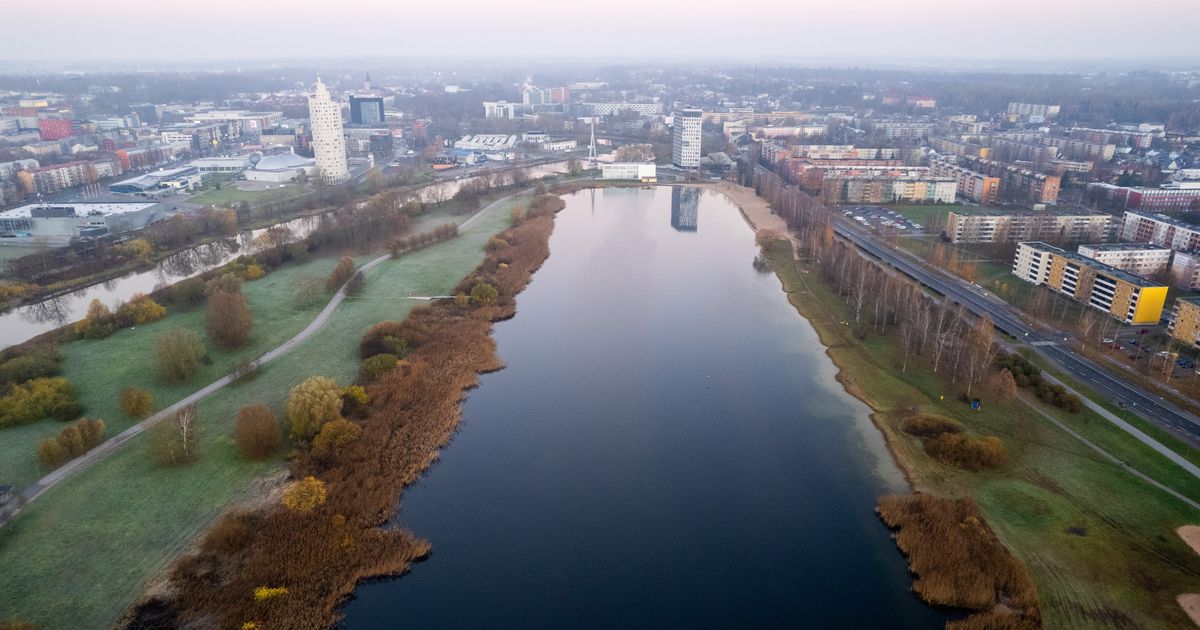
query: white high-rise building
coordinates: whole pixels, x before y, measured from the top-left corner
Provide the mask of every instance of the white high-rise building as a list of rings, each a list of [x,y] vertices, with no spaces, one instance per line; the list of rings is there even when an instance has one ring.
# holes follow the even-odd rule
[[[675,166],[682,169],[698,169],[701,155],[701,131],[703,116],[702,110],[696,109],[684,109],[674,112],[673,123],[674,129],[673,138],[672,161]]]
[[[327,183],[334,184],[345,182],[350,178],[340,105],[333,101],[327,88],[318,78],[314,92],[308,99],[309,111],[316,165]]]

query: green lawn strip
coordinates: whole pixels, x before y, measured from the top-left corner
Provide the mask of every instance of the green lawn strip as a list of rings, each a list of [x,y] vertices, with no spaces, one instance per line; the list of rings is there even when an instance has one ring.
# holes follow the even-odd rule
[[[212,189],[188,199],[188,203],[203,205],[210,205],[225,206],[244,201],[252,203],[267,201],[278,201],[299,196],[305,192],[304,185],[290,184],[282,188],[274,187],[261,190],[241,190],[231,183],[226,183],[219,189]]]
[[[266,367],[253,380],[224,389],[198,404],[203,440],[201,462],[179,469],[163,469],[147,461],[147,435],[140,436],[112,455],[47,492],[0,533],[0,618],[15,616],[28,619],[43,627],[108,627],[142,591],[147,581],[229,502],[247,489],[256,479],[282,466],[280,458],[268,463],[247,463],[236,456],[230,434],[237,409],[249,403],[264,402],[281,414],[288,390],[307,377],[318,373],[348,383],[358,370],[357,343],[365,329],[378,321],[403,318],[418,302],[405,296],[443,294],[450,290],[482,260],[484,242],[510,224],[506,202],[454,239],[383,263],[368,274],[363,296],[345,301],[328,323],[308,341]]]
[[[943,494],[974,496],[1002,540],[1030,567],[1042,596],[1046,627],[1092,627],[1106,619],[1129,620],[1128,627],[1182,627],[1189,622],[1173,601],[1176,594],[1200,589],[1200,559],[1172,532],[1176,527],[1200,520],[1190,507],[1104,460],[1077,440],[1040,419],[1019,401],[997,402],[984,397],[983,411],[975,412],[956,400],[955,391],[924,365],[913,365],[901,373],[898,352],[891,339],[872,334],[859,341],[845,325],[850,310],[814,273],[800,273],[789,259],[786,247],[775,247],[771,256],[791,299],[819,331],[842,369],[840,377],[882,412],[877,419],[894,453],[919,486],[934,489]],[[954,418],[975,433],[1001,436],[1009,452],[1010,463],[1000,471],[974,474],[945,467],[924,456],[920,442],[899,432],[888,411],[915,406],[922,411]],[[1046,407],[1086,437],[1128,460],[1133,466],[1186,494],[1197,491],[1194,482],[1180,488],[1179,475],[1166,472],[1174,465],[1098,417],[1074,416]]]
[[[209,342],[203,330],[205,313],[203,307],[184,311],[170,312],[166,318],[148,325],[122,330],[107,338],[99,340],[78,340],[62,345],[64,375],[74,384],[86,409],[85,416],[103,419],[106,424],[106,436],[111,437],[134,423],[120,409],[118,394],[124,387],[138,387],[153,392],[156,408],[166,407],[201,387],[232,371],[242,361],[256,357],[286,341],[306,327],[327,302],[329,295],[322,292],[312,305],[298,301],[300,281],[309,277],[323,280],[337,263],[333,256],[282,266],[259,280],[243,284],[243,292],[254,316],[255,325],[247,345],[234,351],[223,351]],[[35,450],[40,441],[57,433],[65,425],[49,420],[0,430],[0,483],[21,487],[29,485],[48,472],[36,459]],[[200,336],[213,361],[185,384],[170,385],[159,380],[154,361],[155,338],[173,328],[185,328]],[[438,209],[419,216],[414,221],[410,233],[420,233],[446,223],[459,223],[471,215]],[[490,214],[506,221],[511,205],[528,203],[529,195],[518,195]],[[353,256],[360,266],[378,254]]]
[[[1117,416],[1128,422],[1157,441],[1196,464],[1200,466],[1200,451],[1169,432],[1126,409],[1121,408],[1105,397],[1098,395],[1087,386],[1079,381],[1052,368],[1044,358],[1033,353],[1027,353],[1033,363]],[[1105,420],[1105,424],[1112,425]]]

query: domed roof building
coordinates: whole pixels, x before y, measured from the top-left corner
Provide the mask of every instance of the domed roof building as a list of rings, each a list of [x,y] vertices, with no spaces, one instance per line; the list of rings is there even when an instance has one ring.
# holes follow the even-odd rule
[[[303,173],[307,176],[316,173],[315,160],[290,153],[263,156],[252,168],[245,171],[246,180],[280,183],[294,181]]]

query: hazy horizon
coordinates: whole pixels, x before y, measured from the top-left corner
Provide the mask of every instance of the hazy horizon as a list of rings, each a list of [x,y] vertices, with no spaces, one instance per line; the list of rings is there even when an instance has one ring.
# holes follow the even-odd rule
[[[112,64],[158,66],[173,63],[262,63],[371,58],[424,60],[503,59],[606,62],[653,61],[757,62],[796,65],[815,64],[926,65],[958,66],[1014,61],[1047,66],[1110,61],[1123,64],[1184,65],[1200,60],[1200,41],[1192,31],[1200,20],[1200,3],[1185,5],[1162,0],[1145,0],[1134,8],[1108,0],[1011,0],[1000,9],[947,0],[865,1],[849,6],[760,3],[752,13],[672,0],[649,5],[632,0],[614,0],[594,5],[531,0],[516,7],[468,0],[452,5],[407,5],[371,0],[343,5],[305,2],[210,0],[199,15],[191,5],[131,0],[115,12],[111,6],[69,0],[71,19],[46,28],[23,28],[20,21],[0,41],[0,59],[17,64]]]

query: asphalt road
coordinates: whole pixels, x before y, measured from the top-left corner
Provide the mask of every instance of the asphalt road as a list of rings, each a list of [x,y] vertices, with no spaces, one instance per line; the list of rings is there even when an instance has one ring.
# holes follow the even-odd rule
[[[865,251],[937,292],[962,305],[977,315],[989,314],[998,329],[1031,345],[1034,350],[1061,370],[1114,403],[1123,404],[1126,409],[1151,422],[1196,441],[1200,441],[1200,419],[1158,396],[1118,378],[1066,347],[1057,344],[1058,339],[1047,338],[1022,321],[1011,306],[999,298],[967,282],[926,266],[881,244],[872,237],[839,222],[835,226],[836,232]]]

